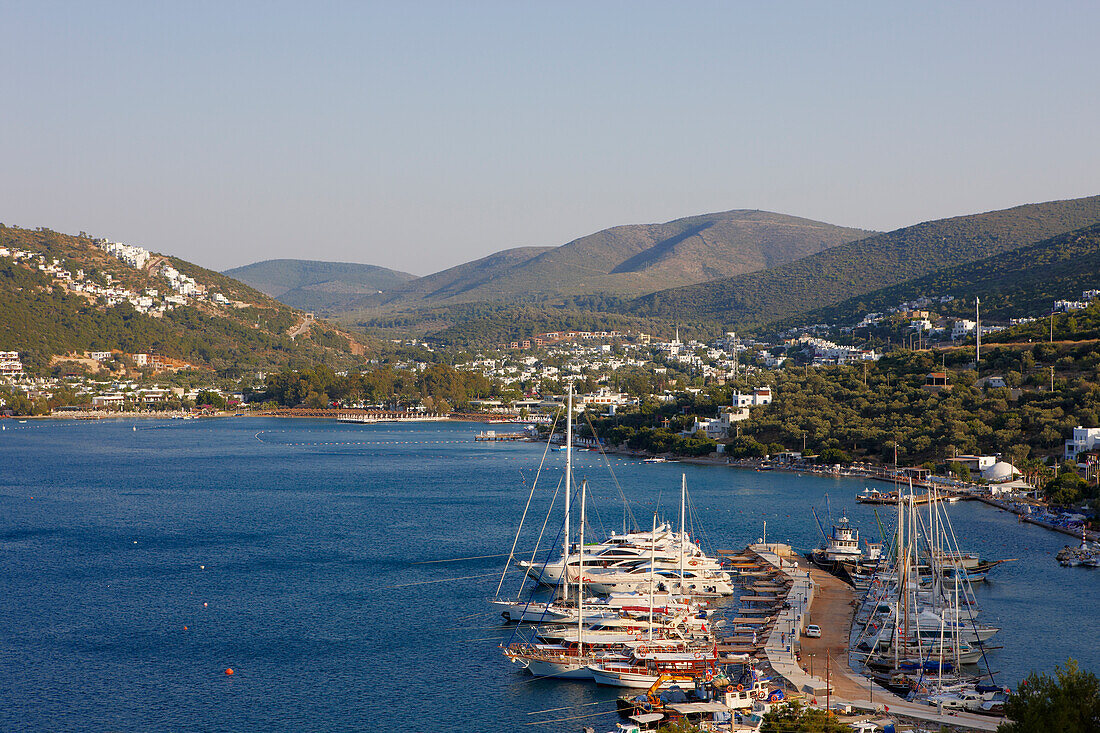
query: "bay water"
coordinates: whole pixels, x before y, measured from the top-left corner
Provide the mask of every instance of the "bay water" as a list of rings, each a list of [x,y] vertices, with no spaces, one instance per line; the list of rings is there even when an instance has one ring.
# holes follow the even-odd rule
[[[613,728],[615,691],[580,682],[535,680],[499,653],[513,632],[490,605],[545,447],[531,443],[474,443],[481,425],[466,423],[351,425],[324,421],[241,418],[199,420],[5,421],[0,437],[0,730],[421,731],[572,731]],[[873,508],[853,502],[867,481],[672,463],[648,464],[630,459],[582,451],[576,455],[575,475],[589,480],[589,521],[599,533],[623,528],[622,489],[640,526],[648,527],[654,512],[676,521],[681,473],[686,474],[698,535],[707,550],[739,549],[763,536],[809,550],[821,539],[810,507],[847,514],[868,539],[879,536]],[[984,620],[1004,627],[989,658],[1000,682],[1013,687],[1032,670],[1048,671],[1074,656],[1085,668],[1100,673],[1100,640],[1096,632],[1100,571],[1058,566],[1053,554],[1074,539],[1027,524],[991,507],[971,502],[950,506],[952,522],[964,550],[995,558],[1013,558],[975,588]],[[564,453],[549,452],[516,551],[522,557],[532,552],[561,475]],[[559,541],[561,493],[540,546]],[[516,596],[518,574],[509,572],[499,594]]]

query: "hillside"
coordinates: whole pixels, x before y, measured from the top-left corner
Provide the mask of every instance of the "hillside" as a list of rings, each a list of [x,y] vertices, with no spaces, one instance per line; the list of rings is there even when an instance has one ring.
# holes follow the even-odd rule
[[[848,299],[829,307],[815,310],[775,324],[778,329],[809,323],[852,324],[868,312],[881,312],[900,303],[922,297],[955,296],[953,304],[937,307],[940,312],[950,311],[948,315],[966,315],[972,318],[975,297],[981,297],[983,317],[994,319],[1028,316],[1049,312],[1054,301],[1062,299],[1076,300],[1082,291],[1100,288],[1100,224],[1058,235],[1042,242],[999,255],[943,270],[900,284]]]
[[[633,315],[682,318],[713,318],[745,329],[840,302],[848,298],[897,284],[946,268],[1011,251],[1069,231],[1100,222],[1100,196],[1025,205],[1003,210],[932,221],[855,241],[767,270],[713,281],[700,285],[665,290],[640,297],[626,308]]]
[[[541,305],[489,302],[485,303],[462,303],[378,316],[363,320],[348,318],[342,319],[348,326],[381,339],[417,337],[423,338],[441,346],[460,346],[466,348],[491,346],[531,337],[545,332],[565,330],[639,332],[654,334],[671,334],[674,327],[679,326],[682,336],[705,338],[713,332],[712,323],[697,327],[575,307],[550,307]]]
[[[410,274],[372,265],[292,259],[277,259],[259,262],[227,270],[224,274],[240,281],[288,305],[305,310],[327,313],[343,310],[347,304],[368,295],[398,287],[415,278]]]
[[[632,297],[655,290],[769,268],[868,236],[869,232],[764,211],[740,210],[689,217],[661,224],[618,226],[589,235],[558,247],[513,249],[412,281],[407,284],[352,304],[348,310],[386,309],[401,310],[427,306],[504,300],[529,303],[558,303],[577,296]]]
[[[30,230],[0,225],[0,351],[18,351],[27,369],[40,373],[49,366],[51,358],[86,351],[118,351],[126,353],[152,353],[205,368],[224,369],[233,366],[268,368],[313,362],[352,363],[352,352],[363,348],[326,322],[304,324],[301,313],[233,279],[173,257],[147,253],[129,264],[85,235],[71,236],[44,229]],[[293,339],[290,331],[303,330]]]

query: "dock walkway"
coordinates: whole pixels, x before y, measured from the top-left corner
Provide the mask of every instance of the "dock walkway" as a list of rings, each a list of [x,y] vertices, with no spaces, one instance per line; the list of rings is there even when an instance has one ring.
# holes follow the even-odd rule
[[[791,584],[786,603],[772,626],[763,651],[774,672],[797,690],[812,698],[817,704],[846,705],[857,711],[884,712],[893,717],[902,717],[964,730],[995,731],[1002,719],[962,712],[945,714],[927,705],[909,702],[851,670],[848,664],[848,639],[855,608],[855,592],[847,583],[813,566],[786,545],[752,545],[751,550],[785,576]],[[822,628],[821,638],[801,637],[801,631],[811,621]]]

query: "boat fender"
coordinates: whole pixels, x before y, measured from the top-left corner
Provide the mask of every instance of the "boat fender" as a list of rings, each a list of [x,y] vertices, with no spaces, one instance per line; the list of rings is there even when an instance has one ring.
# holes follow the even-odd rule
[[[726,689],[727,692],[730,693],[734,692],[736,688],[733,684],[730,684]]]
[[[737,686],[737,690],[739,691],[743,691],[744,689],[743,685],[742,684],[738,684]]]

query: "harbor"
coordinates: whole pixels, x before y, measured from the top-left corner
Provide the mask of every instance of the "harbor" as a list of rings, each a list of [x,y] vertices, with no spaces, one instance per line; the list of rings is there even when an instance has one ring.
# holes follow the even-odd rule
[[[616,729],[649,730],[664,722],[685,722],[702,731],[756,731],[772,708],[795,698],[872,730],[906,721],[950,725],[959,730],[995,730],[1008,689],[993,684],[983,645],[999,629],[974,623],[975,605],[959,606],[960,582],[965,604],[974,604],[970,584],[982,581],[1000,561],[984,561],[960,550],[945,511],[949,502],[932,488],[922,495],[899,491],[892,496],[898,513],[892,540],[861,545],[858,528],[845,516],[820,522],[822,547],[804,555],[787,543],[766,542],[767,523],[761,540],[739,551],[721,551],[710,557],[695,540],[707,518],[689,500],[686,474],[681,474],[678,522],[660,521],[657,507],[649,530],[624,528],[630,504],[623,506],[624,531],[586,540],[589,480],[581,480],[579,513],[569,506],[574,493],[572,424],[567,420],[564,439],[566,465],[553,495],[564,487],[564,507],[556,518],[552,503],[530,561],[509,554],[494,602],[506,622],[517,624],[500,647],[504,657],[538,679],[642,690],[618,697],[615,708],[628,721]],[[560,557],[547,552],[541,562],[534,561],[547,526],[560,525]],[[518,595],[509,599],[499,593],[512,567],[523,569]],[[978,648],[987,672],[975,669]],[[564,722],[575,718],[567,716],[544,722]],[[520,540],[522,520],[512,547]]]
[[[519,472],[531,483],[546,448],[536,442],[474,443],[479,423],[382,423],[366,429],[327,418],[294,420],[242,417],[231,420],[10,421],[3,441],[12,461],[3,502],[11,607],[23,609],[7,621],[28,639],[28,654],[0,662],[12,693],[7,714],[43,730],[156,728],[156,719],[138,712],[150,694],[164,700],[163,716],[188,716],[196,728],[247,730],[262,725],[308,729],[321,720],[346,729],[366,719],[393,730],[426,729],[579,733],[586,726],[605,733],[622,721],[616,701],[632,691],[588,682],[537,678],[501,654],[515,628],[489,600],[493,598],[528,495]],[[853,501],[865,486],[860,479],[782,472],[737,471],[689,462],[645,464],[639,459],[612,455],[607,457],[643,531],[651,531],[655,507],[678,533],[680,488],[686,477],[690,537],[708,556],[728,562],[761,540],[790,547],[796,561],[823,541],[811,509],[824,507],[824,494],[870,540],[879,542],[874,508]],[[1064,545],[1079,542],[974,501],[950,506],[952,524],[968,549],[993,558],[1013,558],[972,591],[988,621],[1002,628],[991,656],[998,681],[1012,689],[1032,670],[1049,670],[1073,656],[1086,670],[1100,668],[1100,652],[1090,627],[1100,596],[1093,570],[1061,567],[1054,557]],[[572,533],[576,544],[580,484],[588,480],[585,545],[622,532],[621,497],[599,453],[576,451]],[[565,452],[550,452],[523,531],[515,555],[530,559],[565,463]],[[740,604],[740,595],[768,595],[763,584],[786,586],[773,566],[736,581],[734,595],[707,601],[726,618],[770,617],[771,603]],[[816,584],[806,624],[818,624],[826,641],[835,632],[830,604],[847,616],[855,591],[829,574]],[[808,678],[831,678],[833,697],[858,702],[869,695],[845,692],[839,652],[826,675],[814,639],[800,636],[797,661]],[[62,677],[80,684],[87,694],[65,706],[30,709],[19,701],[61,691]],[[795,694],[768,666],[763,649],[719,650],[728,666],[747,653],[772,688]],[[563,554],[561,490],[537,560],[553,545],[552,561]],[[44,582],[87,599],[81,610],[47,602],[37,591]],[[410,689],[405,676],[378,672],[379,666],[429,670],[439,682]],[[95,467],[104,451],[131,455],[132,463],[107,476]],[[56,660],[30,688],[19,671],[46,657]],[[269,705],[244,712],[240,696],[261,688]],[[134,657],[177,660],[168,671],[152,663],[135,675]],[[513,597],[524,570],[513,564],[501,594]],[[753,642],[722,623],[718,629],[730,645]],[[181,690],[200,690],[210,703],[197,710]],[[58,521],[92,528],[55,537]],[[1048,618],[1061,618],[1064,631],[1050,635]],[[867,712],[847,719],[886,720],[886,715]],[[284,713],[279,725],[264,715],[271,708]],[[303,688],[317,701],[301,706]]]

